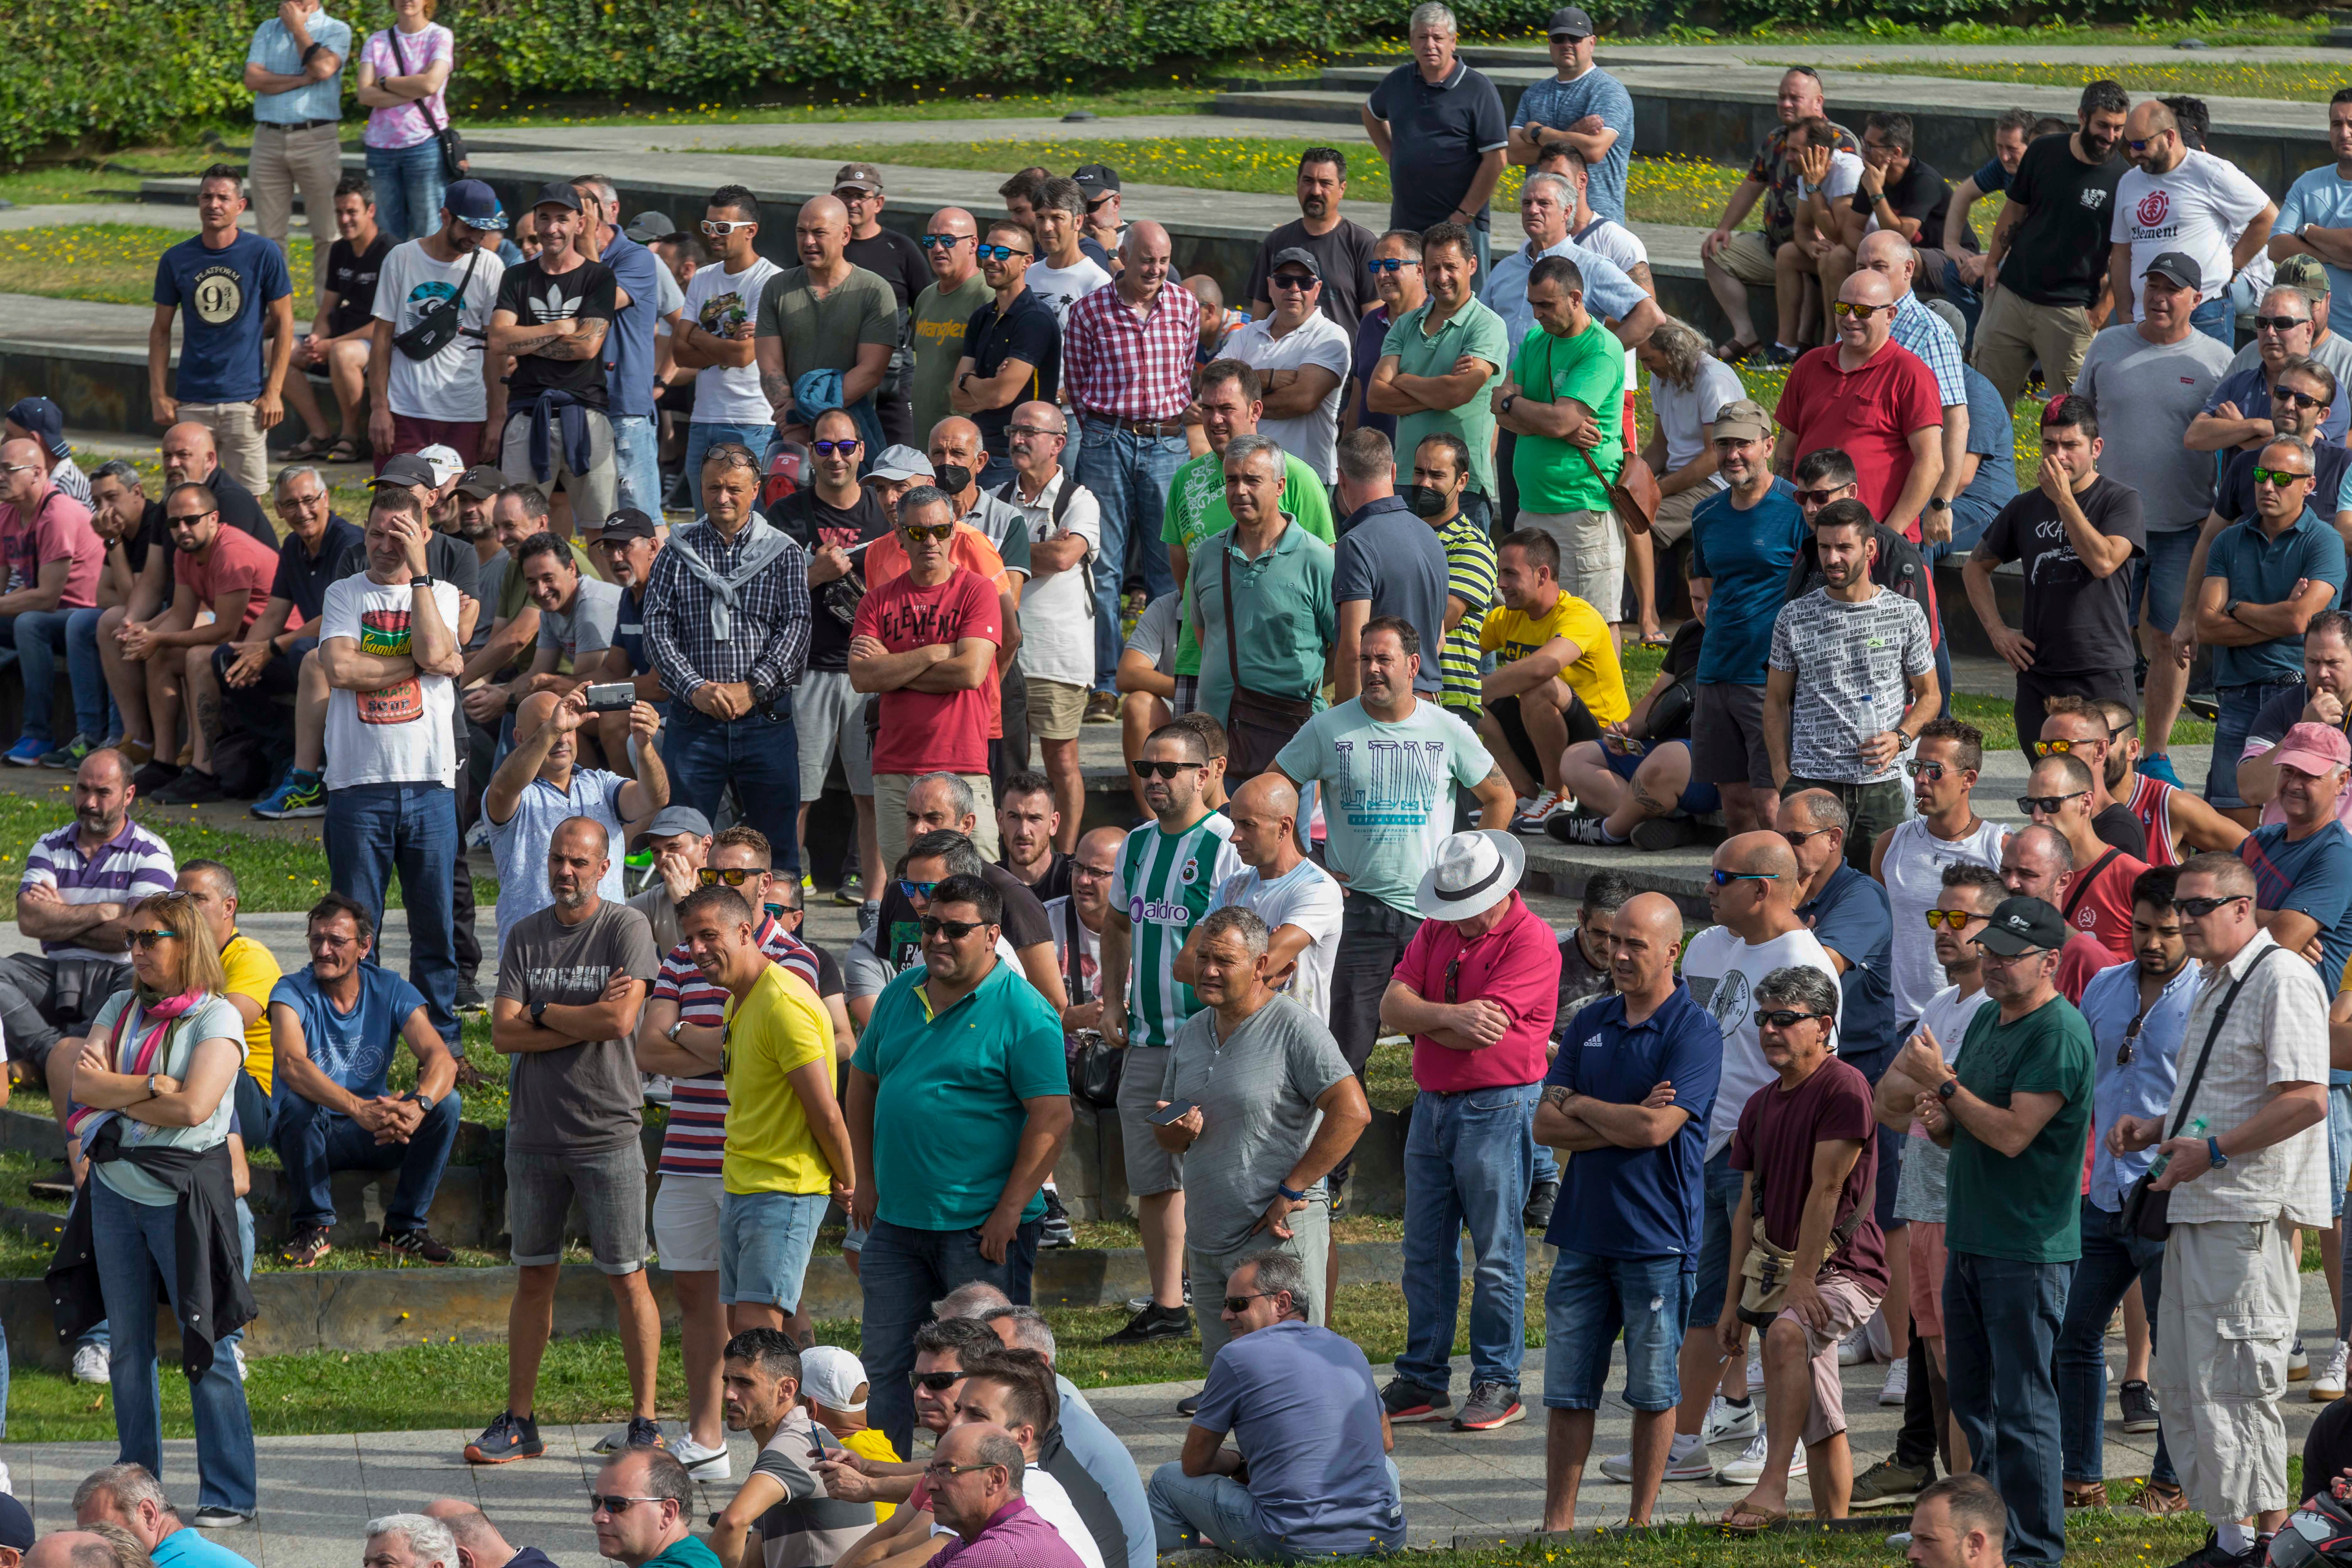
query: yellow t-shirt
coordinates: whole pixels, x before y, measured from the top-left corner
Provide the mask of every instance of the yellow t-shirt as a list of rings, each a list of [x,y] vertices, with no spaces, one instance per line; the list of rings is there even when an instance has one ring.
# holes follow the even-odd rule
[[[847,1437],[839,1439],[843,1446],[865,1458],[885,1463],[898,1463],[902,1459],[885,1435],[876,1429],[866,1428],[851,1433]],[[897,1504],[877,1500],[875,1505],[877,1523],[887,1521],[895,1510]]]
[[[283,973],[268,948],[239,933],[221,952],[228,993],[250,998],[261,1005],[258,1016],[246,1026],[247,1058],[244,1065],[265,1095],[271,1093],[273,1076],[272,1043],[268,1005],[269,994]]]
[[[787,1079],[790,1073],[814,1062],[826,1063],[826,1082],[833,1081],[833,1034],[831,1018],[818,996],[805,983],[779,965],[769,964],[749,995],[727,1009],[722,1060],[730,1103],[722,1171],[726,1192],[740,1194],[777,1192],[804,1194],[828,1193],[835,1174],[810,1130],[803,1104]]]
[[[1626,720],[1631,708],[1610,627],[1599,613],[1586,602],[1562,591],[1549,612],[1538,618],[1502,605],[1488,612],[1481,626],[1481,651],[1498,653],[1506,664],[1533,655],[1555,637],[1565,637],[1579,646],[1580,657],[1562,674],[1599,722],[1606,723]]]

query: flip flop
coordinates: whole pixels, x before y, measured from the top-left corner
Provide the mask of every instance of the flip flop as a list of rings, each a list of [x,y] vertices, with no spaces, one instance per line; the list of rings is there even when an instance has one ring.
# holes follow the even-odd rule
[[[1744,1537],[1758,1536],[1774,1525],[1787,1521],[1790,1515],[1786,1509],[1775,1510],[1752,1508],[1744,1501],[1727,1511],[1718,1521],[1718,1526],[1729,1534]],[[1743,1520],[1755,1521],[1744,1524],[1736,1521]]]

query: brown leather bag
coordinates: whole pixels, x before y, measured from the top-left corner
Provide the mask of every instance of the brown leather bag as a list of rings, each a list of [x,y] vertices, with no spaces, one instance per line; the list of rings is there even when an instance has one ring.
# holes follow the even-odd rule
[[[1580,447],[1576,449],[1595,479],[1604,483],[1611,503],[1611,510],[1629,534],[1648,534],[1662,498],[1659,484],[1645,459],[1629,449],[1616,481],[1611,483],[1601,472],[1588,449]]]
[[[1274,765],[1277,753],[1314,714],[1312,692],[1306,699],[1284,698],[1253,691],[1241,685],[1230,550],[1220,543],[1224,605],[1225,637],[1233,691],[1225,725],[1228,747],[1228,777],[1236,783],[1252,778]]]

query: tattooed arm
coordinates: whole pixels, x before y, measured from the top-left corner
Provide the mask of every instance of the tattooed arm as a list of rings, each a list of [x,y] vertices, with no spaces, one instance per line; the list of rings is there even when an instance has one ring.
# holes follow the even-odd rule
[[[530,352],[553,360],[572,362],[586,361],[601,354],[610,323],[604,320],[581,320],[563,323],[571,331],[533,350],[515,349],[517,353]]]
[[[1517,800],[1511,785],[1498,766],[1490,766],[1488,773],[1474,790],[1481,810],[1480,827],[1493,831],[1507,830]]]

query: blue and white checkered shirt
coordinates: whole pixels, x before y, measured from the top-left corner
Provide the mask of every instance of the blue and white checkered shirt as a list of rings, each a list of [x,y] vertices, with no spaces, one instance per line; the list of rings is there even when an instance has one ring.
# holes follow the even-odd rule
[[[257,122],[269,124],[298,124],[340,119],[343,68],[351,60],[352,32],[348,23],[331,17],[322,9],[310,15],[304,25],[313,43],[326,46],[341,62],[334,75],[288,92],[255,95],[254,115]],[[273,15],[255,31],[247,60],[274,73],[293,77],[303,71],[302,51],[277,15]]]
[[[730,638],[722,642],[714,636],[711,620],[712,591],[669,549],[656,555],[645,594],[643,623],[646,651],[672,698],[686,700],[701,683],[747,683],[756,689],[783,690],[798,685],[805,666],[811,630],[812,602],[807,582],[808,552],[788,540],[785,550],[737,591]],[[709,521],[699,520],[674,534],[723,578],[732,574],[749,540],[749,525],[730,543]]]
[[[1963,360],[1958,342],[1947,325],[1923,304],[1915,290],[1906,292],[1896,305],[1890,331],[1893,341],[1910,351],[1926,363],[1937,379],[1940,406],[1965,406],[1968,400]]]

